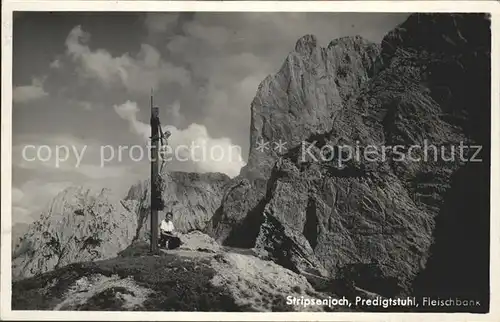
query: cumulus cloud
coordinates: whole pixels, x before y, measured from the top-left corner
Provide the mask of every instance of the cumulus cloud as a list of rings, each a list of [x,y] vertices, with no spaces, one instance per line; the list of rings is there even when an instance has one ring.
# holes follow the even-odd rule
[[[32,85],[27,85],[14,87],[13,92],[13,99],[14,103],[26,103],[40,99],[48,96],[48,93],[44,90],[43,85],[43,80],[36,78],[32,78]]]
[[[36,211],[37,210],[31,209],[32,210],[23,207],[17,206],[13,206],[12,209],[12,224],[14,225],[18,223],[29,223],[32,221],[32,217]]]
[[[204,125],[193,123],[183,130],[168,124],[163,126],[163,131],[170,131],[171,135],[168,141],[170,149],[169,154],[172,158],[171,161],[174,167],[179,166],[184,169],[179,163],[188,162],[195,167],[196,171],[201,172],[219,172],[224,173],[231,177],[237,176],[242,168],[245,164],[242,157],[241,147],[234,144],[230,138],[212,138]],[[128,101],[120,105],[115,105],[114,109],[118,115],[129,123],[130,129],[133,133],[139,135],[146,141],[148,140],[151,132],[150,125],[138,120],[137,115],[140,110],[135,102]],[[174,104],[172,113],[177,114],[180,106]]]
[[[185,124],[186,120],[184,115],[180,113],[180,102],[181,101],[177,100],[167,109],[166,119],[168,119],[170,124],[176,126],[180,124]]]
[[[141,136],[145,141],[149,138],[151,131],[150,125],[137,120],[137,114],[140,111],[138,107],[136,102],[127,101],[120,105],[114,105],[114,110],[119,116],[121,118],[127,121],[132,132]]]
[[[179,17],[179,13],[151,13],[147,14],[144,22],[148,30],[155,33],[160,32],[165,32],[174,27],[177,23]]]
[[[167,126],[164,128],[172,133],[169,143],[172,147],[173,151],[173,155],[177,155],[184,160],[188,160],[195,163],[199,172],[219,172],[224,173],[231,177],[235,177],[239,174],[241,169],[245,164],[242,157],[241,147],[233,144],[231,138],[212,138],[204,125],[197,124],[193,123],[186,128],[181,130],[173,126]]]
[[[86,150],[89,144],[91,145],[96,144],[91,141],[86,142],[71,135],[47,135],[26,134],[13,136],[13,145],[12,149],[13,159],[13,166],[28,169],[32,169],[40,167],[49,167],[54,165],[57,152],[61,158],[69,157],[66,161],[60,163],[62,167],[64,163],[68,163],[76,164],[77,158],[73,151],[78,151],[78,154],[85,154],[81,152]],[[71,150],[68,155],[63,151],[65,146]],[[57,147],[61,147],[59,151]]]
[[[49,66],[54,69],[58,69],[62,67],[62,64],[60,60],[59,59],[55,59],[55,60],[51,62]]]
[[[66,40],[67,55],[78,65],[78,72],[80,76],[87,78],[96,79],[106,86],[121,86],[130,91],[137,92],[146,93],[153,89],[158,88],[160,84],[174,84],[185,85],[189,83],[190,79],[189,72],[185,69],[174,65],[168,62],[163,61],[158,50],[150,45],[142,44],[139,53],[134,57],[127,53],[120,56],[114,57],[105,49],[91,50],[88,44],[90,40],[90,34],[82,30],[81,26],[77,26],[71,30]]]

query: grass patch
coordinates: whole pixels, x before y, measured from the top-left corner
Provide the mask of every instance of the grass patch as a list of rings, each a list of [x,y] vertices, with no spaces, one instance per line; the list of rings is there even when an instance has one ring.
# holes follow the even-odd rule
[[[159,256],[148,255],[149,248],[144,248],[142,244],[135,246],[121,253],[119,257],[103,261],[72,264],[57,270],[13,283],[12,310],[49,310],[62,301],[69,286],[81,277],[101,274],[107,276],[117,275],[123,278],[133,277],[137,284],[153,290],[153,294],[143,303],[145,310],[154,311],[239,311],[243,309],[235,304],[234,300],[226,290],[212,286],[210,281],[216,273],[209,265],[208,259],[188,258],[163,253]],[[117,291],[111,289],[96,295],[86,303],[82,310],[120,310],[121,304],[112,293]]]

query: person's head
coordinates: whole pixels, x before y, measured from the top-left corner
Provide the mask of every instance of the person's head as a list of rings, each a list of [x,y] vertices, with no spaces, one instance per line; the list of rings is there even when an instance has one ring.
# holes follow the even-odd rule
[[[167,221],[171,221],[173,218],[173,214],[171,212],[167,212],[165,216],[165,218]]]

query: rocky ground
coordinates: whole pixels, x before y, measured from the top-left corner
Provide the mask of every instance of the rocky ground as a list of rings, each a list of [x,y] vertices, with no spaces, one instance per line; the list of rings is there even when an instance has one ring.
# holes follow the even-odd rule
[[[13,286],[13,309],[88,310],[218,311],[300,311],[304,308],[286,305],[285,296],[327,297],[315,291],[306,278],[290,271],[270,261],[266,261],[250,255],[224,250],[212,239],[197,231],[183,236],[183,246],[177,250],[164,251],[155,256],[149,254],[149,246],[143,242],[135,243],[112,259],[97,261],[71,264],[44,274],[15,282]],[[330,309],[319,306],[306,309],[320,311]]]

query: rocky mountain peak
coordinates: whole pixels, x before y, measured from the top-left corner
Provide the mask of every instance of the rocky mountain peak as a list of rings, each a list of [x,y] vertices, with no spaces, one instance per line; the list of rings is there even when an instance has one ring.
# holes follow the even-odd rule
[[[297,41],[294,51],[289,53],[279,71],[274,75],[268,76],[260,85],[251,106],[251,125],[250,136],[251,146],[248,165],[242,171],[246,177],[268,177],[272,164],[285,150],[277,151],[274,146],[260,152],[255,149],[259,143],[272,142],[271,146],[277,143],[285,143],[289,147],[294,146],[313,135],[329,131],[333,124],[333,120],[336,114],[370,76],[374,65],[379,53],[379,46],[369,42],[360,37],[345,37],[331,42],[327,49],[320,47],[316,37],[312,35],[305,35]]]
[[[335,39],[323,49],[312,34],[300,38],[276,74],[268,76],[260,85],[251,106],[250,151],[248,163],[237,178],[232,179],[220,174],[169,173],[162,176],[167,185],[163,195],[167,210],[174,211],[174,224],[182,233],[203,229],[225,246],[250,249],[257,255],[297,274],[325,279],[346,278],[357,287],[388,297],[408,294],[415,289],[423,295],[476,296],[482,300],[488,298],[489,254],[489,219],[489,164],[486,160],[489,152],[490,60],[489,17],[479,14],[414,14],[387,35],[380,46],[358,36]],[[21,277],[47,271],[74,262],[112,257],[133,241],[148,240],[150,203],[150,180],[133,185],[124,201],[112,196],[109,190],[92,190],[82,187],[68,188],[55,198],[37,222],[32,225],[14,255],[13,272]],[[368,145],[378,148],[401,146],[425,146],[425,142],[440,147],[458,146],[462,142],[483,146],[483,163],[467,164],[457,158],[425,160],[423,152],[398,160],[393,148],[383,161],[360,157],[338,165],[339,154],[334,154],[340,146],[359,147],[361,154]],[[317,155],[326,147],[332,147],[331,158],[303,161],[296,156],[304,141],[318,144],[310,151]],[[249,267],[248,261],[238,257],[239,269],[233,276],[239,281],[238,273]],[[463,258],[471,259],[472,267],[468,267]],[[464,275],[473,282],[463,282]]]
[[[117,196],[109,189],[83,186],[70,186],[56,195],[40,215],[38,220],[31,224],[21,238],[13,242],[16,246],[13,252],[13,278],[23,278],[55,269],[74,262],[112,258],[135,241],[148,241],[150,229],[150,180],[147,179],[132,186],[124,199]],[[230,177],[220,173],[194,173],[172,172],[162,175],[166,185],[163,195],[167,210],[174,212],[174,223],[178,231],[185,232],[205,229],[221,202],[225,185],[230,181]]]
[[[307,57],[311,55],[313,51],[317,48],[317,40],[316,36],[312,35],[309,34],[302,37],[297,41],[295,47],[295,51],[300,54]]]
[[[55,197],[41,214],[38,220],[29,226],[28,232],[18,241],[13,256],[13,276],[17,278],[30,276],[57,268],[78,261],[102,259],[114,257],[120,251],[127,247],[134,237],[137,227],[137,215],[128,209],[129,203],[121,200],[108,189],[99,189],[83,186],[67,187]]]

